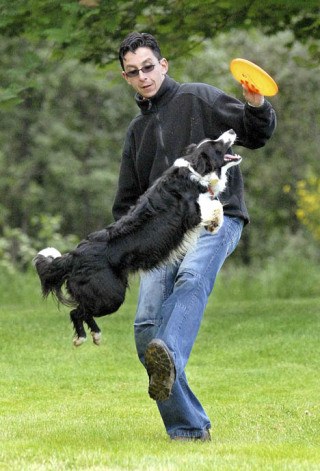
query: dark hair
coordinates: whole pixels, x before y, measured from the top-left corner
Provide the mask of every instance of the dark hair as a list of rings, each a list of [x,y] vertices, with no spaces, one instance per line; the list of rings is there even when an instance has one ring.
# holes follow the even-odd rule
[[[158,44],[156,40],[152,35],[148,33],[144,33],[132,32],[123,40],[120,46],[119,53],[119,60],[122,68],[124,71],[124,65],[123,60],[125,55],[129,52],[135,52],[135,50],[141,47],[145,47],[150,48],[158,60],[162,59],[162,55]]]

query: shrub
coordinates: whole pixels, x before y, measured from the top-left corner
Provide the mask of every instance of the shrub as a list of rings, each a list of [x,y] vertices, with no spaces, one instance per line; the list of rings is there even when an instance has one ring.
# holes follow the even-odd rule
[[[31,222],[33,230],[34,236],[29,235],[19,228],[13,228],[8,226],[4,226],[0,240],[0,266],[9,272],[13,273],[18,270],[26,270],[31,264],[32,260],[38,251],[47,246],[53,246],[62,252],[68,251],[78,243],[77,237],[73,235],[69,235],[65,237],[60,234],[60,230],[62,219],[59,215],[52,216],[44,214],[34,218]]]

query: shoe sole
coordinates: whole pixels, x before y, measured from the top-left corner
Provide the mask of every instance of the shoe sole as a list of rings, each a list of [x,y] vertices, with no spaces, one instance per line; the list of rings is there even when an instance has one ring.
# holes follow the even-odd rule
[[[174,441],[197,441],[204,442],[211,441],[211,436],[208,428],[205,430],[204,430],[201,436],[197,437],[179,436],[171,437],[171,440]]]
[[[166,401],[170,396],[175,377],[175,371],[174,364],[169,351],[164,343],[160,339],[155,339],[148,344],[145,354],[145,361],[146,367],[149,377],[149,386],[148,393],[151,398],[157,401]]]

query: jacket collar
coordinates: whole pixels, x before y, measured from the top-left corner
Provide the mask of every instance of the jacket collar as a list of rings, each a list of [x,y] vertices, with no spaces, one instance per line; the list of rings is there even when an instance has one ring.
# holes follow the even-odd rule
[[[141,110],[142,114],[146,114],[152,112],[156,112],[157,108],[162,106],[169,102],[179,88],[179,83],[173,80],[173,79],[166,75],[166,76],[161,86],[156,95],[149,99],[145,99],[139,94],[135,94],[135,99],[137,104]]]

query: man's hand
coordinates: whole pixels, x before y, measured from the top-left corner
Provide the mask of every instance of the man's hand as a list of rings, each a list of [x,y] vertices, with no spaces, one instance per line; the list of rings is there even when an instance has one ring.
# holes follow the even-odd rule
[[[245,99],[248,104],[254,107],[259,107],[263,105],[264,101],[264,96],[257,93],[255,93],[251,91],[244,85],[242,85],[243,91],[243,95]]]

